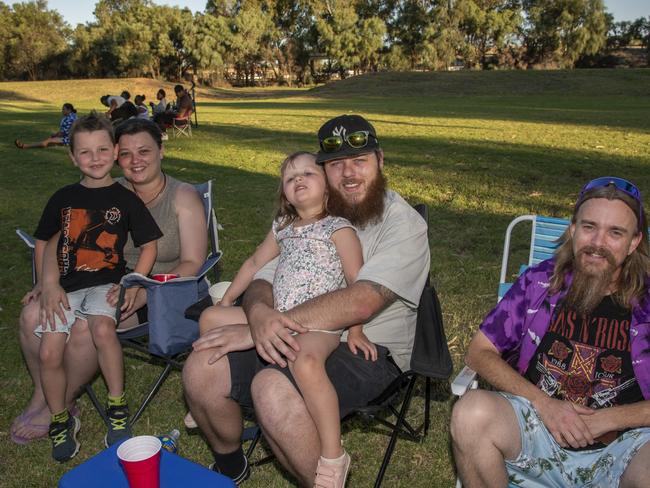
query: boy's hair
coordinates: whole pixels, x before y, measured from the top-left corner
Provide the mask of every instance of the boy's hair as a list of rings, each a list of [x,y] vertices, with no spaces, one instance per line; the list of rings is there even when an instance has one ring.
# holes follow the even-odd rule
[[[121,92],[120,96],[126,100],[130,100],[131,95],[129,94],[131,93],[126,90],[125,90]]]
[[[114,145],[116,140],[112,125],[109,119],[93,110],[87,115],[76,119],[71,128],[69,138],[69,146],[70,152],[74,152],[75,140],[76,133],[85,132],[106,131]]]
[[[162,94],[163,99],[164,98],[166,97],[166,93],[165,90],[161,88],[161,89],[158,90],[157,94]]]
[[[142,95],[136,95],[134,99],[134,100],[136,104],[144,102],[146,99],[145,95],[144,94]]]
[[[285,158],[280,167],[280,181],[278,191],[278,207],[275,215],[275,219],[278,223],[278,230],[285,228],[296,220],[300,216],[295,208],[287,199],[283,189],[284,174],[288,166],[293,165],[297,158],[304,156],[308,156],[313,158],[315,163],[316,158],[316,154],[306,151],[299,151],[291,154]],[[321,219],[329,215],[328,206],[328,201],[327,180],[325,177],[326,183],[326,192],[324,197],[323,210],[316,218]],[[322,170],[322,166],[318,169]]]
[[[104,95],[100,97],[100,101],[102,104],[103,105],[108,106],[108,98],[111,96],[109,95]]]
[[[162,146],[162,133],[160,127],[152,121],[141,118],[132,118],[120,123],[115,130],[115,140],[118,141],[124,135],[133,135],[145,132],[149,134],[154,140],[160,149]]]
[[[184,91],[184,89],[183,85],[177,84],[174,88],[175,93],[178,94],[179,92]]]

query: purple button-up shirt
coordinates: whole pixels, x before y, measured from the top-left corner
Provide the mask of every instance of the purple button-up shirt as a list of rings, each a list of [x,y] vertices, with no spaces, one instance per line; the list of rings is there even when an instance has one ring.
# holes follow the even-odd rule
[[[518,279],[495,308],[487,316],[479,328],[502,355],[521,375],[525,374],[541,340],[549,328],[555,307],[564,296],[565,291],[550,296],[548,292],[555,261],[550,259],[528,269]],[[630,328],[631,359],[634,373],[644,398],[650,400],[650,285],[644,302],[633,307]],[[570,276],[564,289],[570,285]],[[646,282],[649,286],[650,282],[646,277]]]

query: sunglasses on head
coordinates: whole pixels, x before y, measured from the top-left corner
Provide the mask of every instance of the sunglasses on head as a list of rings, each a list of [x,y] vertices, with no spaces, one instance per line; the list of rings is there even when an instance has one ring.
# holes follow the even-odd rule
[[[586,193],[594,189],[606,187],[612,185],[618,190],[633,198],[636,202],[638,206],[638,213],[639,217],[638,222],[639,229],[641,228],[643,215],[644,213],[640,192],[636,185],[625,179],[617,177],[606,177],[608,176],[594,179],[587,183],[582,189],[579,195],[578,202],[580,202]]]
[[[331,153],[339,150],[343,146],[343,142],[347,142],[350,147],[357,149],[361,149],[367,145],[370,137],[377,139],[375,136],[367,131],[357,131],[344,136],[338,135],[334,135],[323,139],[320,143],[321,149],[326,153]]]

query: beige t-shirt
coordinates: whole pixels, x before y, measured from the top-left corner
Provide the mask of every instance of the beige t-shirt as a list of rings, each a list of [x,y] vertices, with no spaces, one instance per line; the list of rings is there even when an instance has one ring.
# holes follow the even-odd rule
[[[386,192],[384,214],[379,222],[362,230],[357,230],[363,249],[364,263],[356,280],[372,281],[388,288],[400,298],[368,323],[364,324],[364,332],[370,341],[388,348],[397,365],[403,370],[408,370],[415,331],[417,308],[422,290],[429,272],[430,256],[426,224],[420,215],[398,194],[390,190]],[[255,277],[272,283],[277,263],[277,259],[266,265]]]

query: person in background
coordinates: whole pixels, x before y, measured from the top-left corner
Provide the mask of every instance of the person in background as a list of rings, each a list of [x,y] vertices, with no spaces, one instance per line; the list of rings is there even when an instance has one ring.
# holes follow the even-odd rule
[[[193,109],[193,104],[192,99],[189,94],[182,85],[175,85],[174,90],[177,98],[175,108],[174,110],[167,110],[154,116],[153,120],[160,127],[163,134],[163,139],[167,138],[166,129],[173,124],[174,119],[190,119]]]
[[[145,102],[145,95],[136,95],[134,100],[137,111],[138,111],[137,118],[149,120],[149,111],[147,107],[144,102]]]
[[[152,117],[154,117],[158,114],[164,113],[167,108],[166,94],[165,90],[161,88],[157,91],[156,98],[158,101],[157,105],[153,101],[149,102],[152,112]]]
[[[20,149],[41,148],[45,148],[51,146],[68,146],[70,141],[69,136],[71,128],[77,117],[77,111],[71,103],[64,103],[61,110],[63,116],[60,122],[59,131],[58,131],[42,141],[34,143],[24,143],[19,139],[15,139],[15,146]]]

